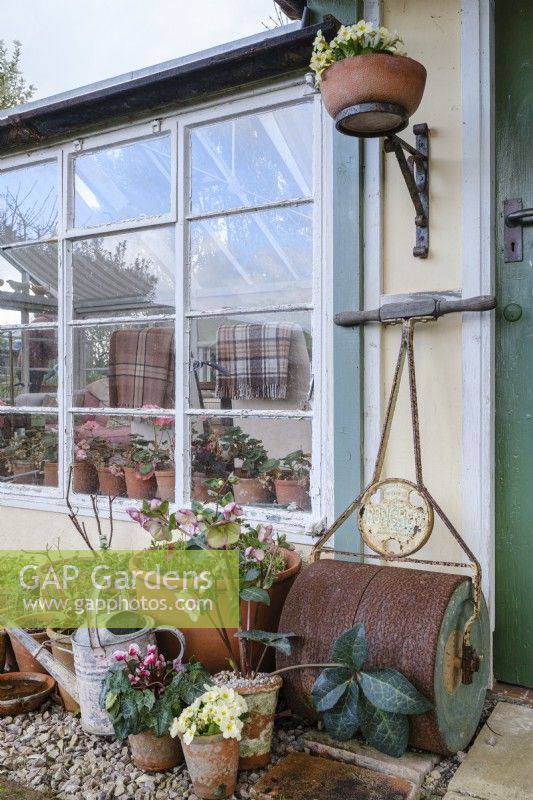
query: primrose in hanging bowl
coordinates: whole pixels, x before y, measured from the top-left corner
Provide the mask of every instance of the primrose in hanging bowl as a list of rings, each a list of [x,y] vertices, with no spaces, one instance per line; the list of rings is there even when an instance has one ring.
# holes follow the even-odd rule
[[[425,86],[426,70],[423,65],[405,55],[402,41],[398,33],[362,20],[352,26],[341,26],[337,34],[329,43],[320,31],[316,36],[310,66],[315,75],[315,85],[320,89],[326,110],[335,120],[337,129],[346,134],[359,137],[374,137],[391,135],[404,129],[421,102]]]

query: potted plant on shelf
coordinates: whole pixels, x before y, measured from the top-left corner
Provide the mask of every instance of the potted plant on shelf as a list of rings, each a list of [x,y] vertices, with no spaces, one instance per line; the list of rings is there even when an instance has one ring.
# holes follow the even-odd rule
[[[209,502],[210,498],[207,481],[227,473],[227,463],[224,458],[220,435],[211,425],[209,430],[198,434],[192,438],[191,489],[191,496],[194,501]]]
[[[74,436],[74,462],[72,466],[72,488],[75,493],[87,494],[96,493],[98,486],[98,475],[93,460],[95,451],[93,446],[94,434],[95,430],[99,427],[97,422],[93,421],[88,421],[76,428]]]
[[[128,446],[124,452],[125,463],[124,470],[127,494],[130,499],[151,499],[156,496],[157,486],[155,475],[154,455],[152,442],[139,434],[132,434]]]
[[[415,112],[421,101],[425,85],[426,71],[423,65],[405,55],[403,49],[403,42],[397,33],[362,20],[352,26],[341,26],[336,36],[328,43],[320,31],[315,40],[310,66],[315,75],[315,83],[320,89],[326,110],[334,118],[345,109],[363,104],[384,103],[399,107],[408,118]],[[371,123],[367,135],[373,135]]]
[[[276,467],[272,471],[277,503],[281,505],[294,505],[303,510],[310,509],[309,481],[311,466],[310,454],[304,454],[301,449],[290,453],[276,463]]]
[[[44,475],[44,486],[51,487],[58,487],[58,447],[57,430],[47,430],[43,437],[43,455],[44,463],[43,467]]]
[[[8,459],[11,471],[14,476],[14,483],[18,483],[34,485],[38,483],[40,469],[43,459],[44,450],[43,445],[44,430],[37,428],[31,428],[24,431],[23,435],[15,435],[4,452]]]
[[[275,465],[275,461],[268,458],[268,454],[261,441],[254,438],[247,434],[238,426],[232,426],[227,428],[222,441],[222,445],[227,452],[228,457],[233,463],[238,462],[239,466],[235,467],[235,473],[239,478],[239,482],[234,484],[233,491],[236,502],[245,505],[265,504],[270,502],[271,492],[271,480],[268,473]]]
[[[103,685],[101,703],[110,717],[115,734],[120,741],[128,739],[134,764],[142,770],[156,772],[171,769],[182,761],[183,756],[179,740],[170,736],[170,729],[174,719],[179,716],[184,708],[194,702],[204,692],[206,683],[210,683],[209,675],[200,663],[194,661],[184,664],[178,659],[171,662],[159,653],[156,645],[148,645],[146,653],[142,654],[137,644],[131,644],[126,652],[117,650],[113,655],[114,660]]]
[[[208,689],[179,715],[174,721],[171,728],[171,735],[181,739],[186,762],[195,794],[206,800],[229,797],[235,791],[239,762],[239,744],[247,711],[247,705],[244,699],[232,689],[225,687],[214,687]]]
[[[153,419],[153,428],[154,436],[152,448],[153,456],[154,472],[157,484],[157,497],[174,503],[175,497],[175,449],[174,418],[166,416],[158,416]]]
[[[126,495],[126,485],[124,475],[124,466],[125,460],[123,454],[117,446],[109,443],[106,439],[98,437],[93,440],[91,448],[92,460],[97,472],[100,493],[110,497],[119,497]]]

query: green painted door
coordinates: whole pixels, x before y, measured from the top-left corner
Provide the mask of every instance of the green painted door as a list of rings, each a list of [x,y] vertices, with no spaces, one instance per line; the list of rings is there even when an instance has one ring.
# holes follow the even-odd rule
[[[497,242],[496,276],[498,303],[496,330],[496,617],[494,667],[496,677],[502,681],[533,687],[533,223],[513,227],[515,244],[509,246],[509,256],[515,259],[521,231],[523,238],[523,256],[521,261],[504,260],[504,200],[522,199],[524,209],[533,207],[533,3],[529,0],[497,0],[495,33],[496,61],[496,207]]]

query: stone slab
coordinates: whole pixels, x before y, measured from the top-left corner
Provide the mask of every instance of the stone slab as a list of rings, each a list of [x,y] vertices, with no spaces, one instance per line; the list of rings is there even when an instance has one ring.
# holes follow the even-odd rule
[[[308,748],[311,753],[347,763],[355,764],[385,774],[408,780],[418,786],[422,784],[425,777],[440,760],[439,756],[429,753],[422,754],[409,751],[399,758],[386,755],[356,739],[340,742],[334,739],[323,731],[314,730],[307,733],[303,740],[304,746]]]
[[[481,730],[465,759],[450,782],[445,800],[502,800],[533,800],[533,707],[500,702],[495,708],[486,725]]]
[[[257,800],[415,800],[418,796],[418,789],[410,781],[378,773],[359,766],[330,760],[305,753],[291,753],[265,774],[251,790],[251,796]]]

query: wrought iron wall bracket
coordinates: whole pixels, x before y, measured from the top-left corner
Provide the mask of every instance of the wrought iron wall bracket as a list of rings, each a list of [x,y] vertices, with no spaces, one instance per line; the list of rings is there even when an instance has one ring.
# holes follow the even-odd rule
[[[427,258],[429,250],[429,129],[426,123],[413,125],[413,130],[416,137],[416,144],[414,148],[395,134],[384,139],[384,148],[386,152],[395,154],[414,206],[416,213],[415,221],[416,233],[416,242],[413,252],[414,257]],[[409,153],[407,158],[404,151]]]

